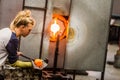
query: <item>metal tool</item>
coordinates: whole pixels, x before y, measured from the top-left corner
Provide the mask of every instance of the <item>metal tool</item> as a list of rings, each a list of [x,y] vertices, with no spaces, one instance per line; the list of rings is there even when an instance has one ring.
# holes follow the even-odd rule
[[[47,59],[43,60],[42,59],[43,63],[42,67],[40,67],[41,70],[47,66],[48,64],[48,59],[46,58]],[[32,60],[34,61],[35,59],[29,57],[22,54],[19,55],[27,59]]]
[[[36,59],[34,59],[22,54],[19,55],[27,59],[35,61],[34,60]],[[48,63],[48,59],[46,57],[44,60],[45,63]]]
[[[27,59],[29,59],[34,61],[35,59],[29,57],[22,54],[19,55]]]

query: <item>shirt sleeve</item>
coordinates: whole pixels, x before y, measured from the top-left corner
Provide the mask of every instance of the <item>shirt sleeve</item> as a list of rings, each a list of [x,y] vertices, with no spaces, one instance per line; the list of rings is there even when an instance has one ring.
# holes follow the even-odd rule
[[[18,39],[13,38],[15,39],[10,39],[10,40],[7,45],[6,48],[8,52],[8,59],[10,64],[12,64],[17,61],[18,58],[17,53],[18,43]]]
[[[32,67],[32,63],[30,62],[25,62],[18,60],[14,63],[10,65],[14,67],[16,67],[27,68]]]

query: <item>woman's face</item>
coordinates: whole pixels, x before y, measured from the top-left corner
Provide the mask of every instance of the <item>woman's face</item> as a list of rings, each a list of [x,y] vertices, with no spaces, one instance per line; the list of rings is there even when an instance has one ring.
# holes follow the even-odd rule
[[[33,27],[33,25],[32,24],[28,24],[27,26],[22,27],[21,32],[21,36],[26,37],[28,34],[29,36],[29,34],[31,31]]]

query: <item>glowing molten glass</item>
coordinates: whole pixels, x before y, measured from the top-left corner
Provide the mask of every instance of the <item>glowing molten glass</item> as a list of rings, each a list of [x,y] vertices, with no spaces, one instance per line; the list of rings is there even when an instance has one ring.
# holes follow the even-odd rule
[[[37,67],[42,67],[43,63],[44,62],[40,59],[35,59],[34,62]]]
[[[52,24],[50,30],[51,28],[51,30],[54,34],[60,30],[60,26],[56,23],[56,19],[54,22],[54,24]]]

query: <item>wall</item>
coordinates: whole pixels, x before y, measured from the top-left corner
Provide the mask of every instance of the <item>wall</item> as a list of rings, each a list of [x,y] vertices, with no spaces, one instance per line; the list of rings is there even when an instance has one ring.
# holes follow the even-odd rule
[[[85,70],[92,70],[103,71],[105,58],[106,57],[107,43],[108,38],[109,22],[110,15],[111,9],[111,0],[73,0],[72,2],[70,21],[70,28],[73,30],[71,34],[73,34],[71,39],[68,40],[67,49],[65,60],[65,69]]]
[[[12,1],[4,0],[0,0],[0,18],[1,16],[0,21],[0,28],[7,27],[9,27],[10,24],[13,18],[14,18],[18,11],[22,10],[22,6],[23,0],[20,0],[18,3],[18,0],[10,0]]]

